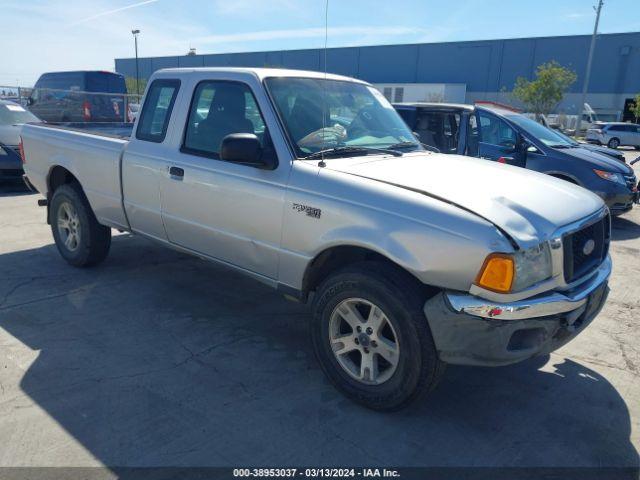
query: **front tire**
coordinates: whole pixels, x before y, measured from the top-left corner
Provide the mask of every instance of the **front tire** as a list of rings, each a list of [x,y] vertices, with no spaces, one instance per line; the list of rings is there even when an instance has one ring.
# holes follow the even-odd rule
[[[620,143],[619,139],[615,138],[611,138],[608,142],[608,147],[613,149],[617,149],[620,144]]]
[[[86,267],[98,264],[106,258],[111,245],[111,229],[99,224],[81,188],[76,184],[65,184],[56,189],[51,200],[50,211],[51,228],[56,245],[61,256],[70,264],[76,267]]]
[[[338,390],[354,401],[372,409],[388,411],[401,409],[435,387],[444,370],[444,364],[438,358],[430,330],[422,309],[426,297],[416,280],[405,273],[385,264],[373,262],[363,262],[347,268],[329,277],[318,289],[313,304],[312,338],[316,355],[323,371]]]

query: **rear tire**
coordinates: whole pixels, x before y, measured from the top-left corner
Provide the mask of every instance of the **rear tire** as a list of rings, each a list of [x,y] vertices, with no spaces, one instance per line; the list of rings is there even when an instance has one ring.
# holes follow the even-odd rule
[[[65,184],[56,189],[51,199],[50,212],[50,220],[53,236],[58,250],[63,258],[70,264],[77,267],[86,267],[98,264],[104,260],[109,252],[111,241],[111,229],[99,224],[80,186],[75,184]]]
[[[620,143],[619,139],[615,138],[611,138],[608,142],[608,147],[613,149],[617,149],[620,144]]]
[[[323,371],[338,390],[352,400],[372,409],[386,411],[398,410],[432,390],[442,376],[445,364],[439,360],[423,308],[426,297],[417,281],[405,273],[385,264],[374,262],[362,262],[333,274],[320,285],[313,302],[312,340],[317,358]]]

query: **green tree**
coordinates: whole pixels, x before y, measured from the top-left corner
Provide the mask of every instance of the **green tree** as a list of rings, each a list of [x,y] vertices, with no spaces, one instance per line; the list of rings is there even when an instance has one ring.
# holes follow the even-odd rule
[[[534,80],[529,80],[523,77],[518,77],[514,86],[512,94],[515,98],[524,104],[526,109],[538,115],[551,113],[562,100],[564,95],[569,88],[577,80],[577,75],[571,70],[562,66],[554,61],[537,66]]]
[[[640,93],[638,93],[634,98],[634,102],[631,104],[630,109],[631,114],[634,115],[636,123],[639,121],[640,117]]]
[[[125,80],[127,91],[130,94],[137,94],[136,87],[136,77],[126,77]],[[147,79],[139,78],[139,92],[141,96],[143,94],[147,83]]]

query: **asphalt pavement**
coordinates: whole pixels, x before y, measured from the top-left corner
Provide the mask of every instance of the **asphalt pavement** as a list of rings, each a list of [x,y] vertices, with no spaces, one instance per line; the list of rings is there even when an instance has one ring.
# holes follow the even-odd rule
[[[612,252],[614,263],[609,300],[601,314],[583,334],[556,353],[513,366],[498,368],[449,367],[439,388],[425,401],[401,412],[386,415],[369,411],[346,400],[325,380],[313,355],[307,329],[308,307],[288,301],[267,287],[225,269],[126,234],[115,236],[109,258],[97,268],[78,270],[67,265],[58,254],[36,196],[15,185],[0,185],[0,466],[283,466],[287,465],[468,466],[638,466],[640,428],[640,207],[613,222]]]

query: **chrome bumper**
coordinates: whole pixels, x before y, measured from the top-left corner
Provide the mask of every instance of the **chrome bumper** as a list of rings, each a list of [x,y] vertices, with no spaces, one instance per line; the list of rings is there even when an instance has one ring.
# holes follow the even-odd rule
[[[464,313],[478,317],[502,320],[520,320],[560,314],[573,311],[585,305],[590,294],[607,281],[611,273],[612,263],[609,254],[593,276],[589,280],[570,291],[545,293],[528,299],[509,303],[497,303],[475,296],[466,293],[446,292],[445,297],[454,311],[460,313]]]

